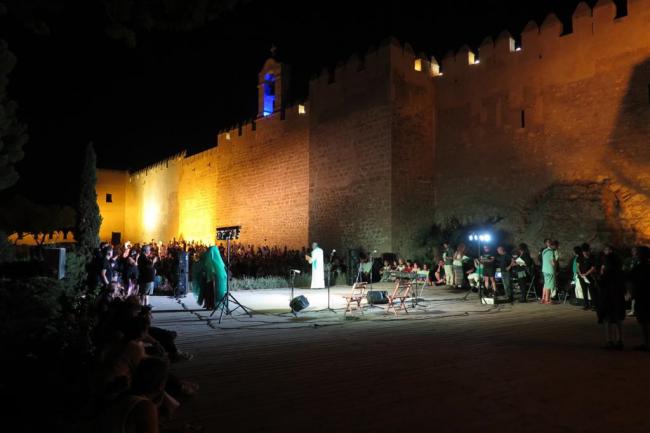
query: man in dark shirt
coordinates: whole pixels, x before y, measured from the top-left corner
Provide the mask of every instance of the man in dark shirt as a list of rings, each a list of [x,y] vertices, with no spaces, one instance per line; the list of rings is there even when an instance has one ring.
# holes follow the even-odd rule
[[[504,288],[505,293],[511,305],[514,301],[513,292],[511,283],[511,279],[510,270],[515,264],[511,255],[506,250],[503,246],[498,246],[497,249],[496,266],[500,269],[502,281]]]
[[[139,294],[143,305],[149,305],[149,296],[153,294],[154,289],[155,269],[155,263],[157,262],[158,258],[152,254],[150,245],[145,245],[142,249],[142,251],[138,260],[138,278]]]
[[[112,259],[113,249],[109,247],[105,247],[102,251],[103,252],[100,271],[100,283],[102,287],[109,287],[113,279],[113,264]]]
[[[491,283],[494,296],[496,296],[495,263],[495,256],[491,251],[489,245],[483,245],[483,252],[479,258],[480,262],[483,266],[484,285],[486,289],[489,289]]]
[[[585,243],[581,246],[582,254],[578,259],[578,277],[580,280],[581,286],[583,290],[584,306],[585,310],[590,309],[590,302],[592,307],[597,307],[597,291],[595,285],[595,281],[596,267],[591,253],[589,244]]]

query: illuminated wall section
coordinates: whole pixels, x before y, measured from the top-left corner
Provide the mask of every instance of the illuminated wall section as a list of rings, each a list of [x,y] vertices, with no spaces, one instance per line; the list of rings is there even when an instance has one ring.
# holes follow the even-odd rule
[[[96,188],[98,204],[102,219],[102,223],[100,227],[100,239],[103,241],[110,241],[112,233],[120,233],[122,237],[125,235],[125,211],[127,199],[126,195],[126,191],[128,180],[128,171],[97,169],[97,184]]]
[[[545,235],[559,238],[567,249],[579,242],[628,244],[650,241],[650,101],[649,97],[650,69],[650,0],[628,1],[628,16],[617,18],[616,6],[610,1],[599,1],[593,11],[584,3],[580,4],[573,15],[572,33],[564,34],[562,25],[554,15],[549,15],[539,28],[533,21],[522,31],[520,49],[514,49],[510,35],[504,32],[494,41],[488,37],[480,47],[480,65],[468,63],[466,47],[442,60],[444,76],[436,78],[437,131],[436,158],[436,218],[442,222],[453,216],[481,221],[494,216],[505,217],[501,225],[515,234],[517,240],[537,244]]]
[[[214,244],[215,231],[217,220],[217,179],[216,148],[188,157],[184,160],[180,178],[179,195],[180,212],[178,237],[190,241],[197,241],[209,244]]]
[[[226,139],[225,133],[219,135],[215,155],[217,179],[216,212],[218,226],[242,225],[241,240],[246,243],[287,246],[295,248],[306,246],[308,242],[310,173],[309,168],[309,141],[308,128],[309,106],[305,107],[306,114],[299,114],[298,106],[287,107],[284,120],[280,113],[258,119],[254,129],[251,124],[243,126],[241,136],[236,130],[230,131],[230,140]]]
[[[131,220],[134,228],[133,233],[129,229],[130,240],[136,242],[158,240],[167,241],[178,236],[179,218],[179,197],[178,193],[180,176],[183,162],[183,155],[164,161],[132,174],[131,179],[134,189],[133,198],[136,208],[126,218]]]

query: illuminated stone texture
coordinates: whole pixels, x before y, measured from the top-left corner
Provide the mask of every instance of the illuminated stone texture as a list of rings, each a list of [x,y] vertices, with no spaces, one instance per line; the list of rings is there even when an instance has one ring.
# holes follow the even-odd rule
[[[533,21],[522,31],[520,48],[506,31],[494,41],[487,37],[476,54],[465,46],[438,62],[413,53],[412,48],[392,40],[311,80],[304,115],[299,115],[297,105],[245,125],[218,134],[218,147],[187,158],[183,156],[125,176],[124,222],[117,211],[105,217],[101,238],[122,227],[128,238],[139,239],[182,237],[212,241],[216,225],[242,224],[244,242],[302,246],[315,239],[327,249],[363,248],[417,254],[419,234],[434,222],[443,224],[452,216],[471,223],[502,216],[500,227],[512,234],[512,241],[524,241],[536,245],[546,236],[559,239],[564,249],[582,241],[625,243],[650,241],[650,145],[650,0],[629,0],[628,15],[617,19],[614,3],[602,0],[592,9],[581,3],[574,14],[572,32],[566,32],[553,14],[538,27]],[[108,190],[101,175],[98,191]],[[106,180],[114,185],[119,175]],[[278,70],[275,62],[265,64]]]

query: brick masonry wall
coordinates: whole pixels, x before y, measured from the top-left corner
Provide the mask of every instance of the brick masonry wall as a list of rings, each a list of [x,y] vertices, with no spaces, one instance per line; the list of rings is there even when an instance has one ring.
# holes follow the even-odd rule
[[[103,219],[100,228],[100,239],[105,240],[110,240],[113,232],[117,232],[124,235],[124,216],[127,199],[126,194],[126,184],[128,180],[128,173],[124,171],[112,170],[97,170],[97,185],[96,190],[99,209]],[[106,194],[111,194],[112,202],[108,203],[106,200]]]
[[[225,140],[225,134],[219,135],[219,145],[215,151],[216,171],[216,225],[242,225],[242,242],[273,245],[285,245],[295,248],[304,247],[307,243],[308,218],[309,152],[308,118],[298,114],[297,107],[289,107],[282,121],[280,113],[258,120],[254,132],[250,124],[245,127],[239,137],[237,130],[230,131],[231,140]]]
[[[404,48],[391,44],[391,97],[393,101],[391,149],[392,179],[391,193],[392,197],[391,229],[393,242],[392,251],[406,257],[421,257],[429,246],[421,244],[424,234],[434,222],[434,199],[433,170],[435,138],[434,119],[434,82],[423,64],[422,71],[414,71],[415,55],[406,44]]]
[[[440,223],[453,215],[472,222],[498,215],[505,218],[501,226],[513,233],[515,239],[537,244],[546,236],[557,237],[568,247],[584,240],[594,243],[649,241],[650,237],[648,190],[650,183],[647,167],[650,162],[649,126],[650,39],[647,32],[650,15],[650,1],[638,0],[630,3],[629,16],[614,20],[615,8],[606,1],[591,14],[579,10],[574,19],[573,33],[560,36],[561,28],[553,19],[546,19],[539,32],[533,26],[522,34],[522,52],[510,52],[506,37],[500,37],[494,46],[488,43],[481,49],[481,64],[469,66],[465,52],[443,61],[444,76],[436,79],[438,119],[436,158],[436,217]],[[536,228],[530,221],[546,220],[555,222]],[[544,206],[539,200],[556,197]],[[525,114],[525,127],[521,123],[522,109]],[[592,207],[595,196],[602,202]],[[593,185],[586,191],[585,183]]]
[[[512,234],[510,241],[525,241],[535,246],[546,236],[558,238],[565,248],[586,240],[595,244],[649,241],[650,147],[650,41],[647,30],[650,19],[650,0],[629,0],[627,17],[615,19],[614,3],[600,1],[594,11],[582,4],[575,13],[572,33],[562,35],[562,24],[550,15],[539,28],[533,23],[522,32],[522,51],[516,51],[509,35],[503,33],[496,41],[486,40],[480,48],[480,63],[474,65],[466,47],[441,61],[444,75],[433,77],[424,62],[422,72],[414,71],[415,56],[409,48],[392,41],[311,81],[307,116],[298,115],[296,106],[288,109],[284,118],[278,113],[236,130],[218,135],[218,147],[190,157],[180,156],[125,177],[124,222],[114,215],[108,219],[133,239],[168,239],[181,235],[188,239],[211,240],[215,226],[241,224],[243,242],[303,246],[316,239],[327,250],[353,248],[397,252],[407,256],[422,252],[417,240],[433,221],[443,224],[452,216],[471,223],[502,216],[499,226]],[[100,179],[99,191],[107,185]]]
[[[217,222],[217,206],[216,202],[218,196],[217,147],[189,157],[183,161],[180,179],[179,191],[180,213],[180,221],[178,237],[190,241],[200,241],[206,243],[213,243],[215,236],[215,230]]]
[[[391,214],[391,143],[390,56],[386,55],[386,46],[367,55],[363,62],[353,59],[343,66],[336,69],[334,80],[330,81],[327,73],[310,83],[310,104],[312,108],[310,115],[309,196],[309,240],[317,241],[327,250],[336,249],[342,252],[349,248],[363,248],[367,250],[392,251],[392,241],[390,228]]]

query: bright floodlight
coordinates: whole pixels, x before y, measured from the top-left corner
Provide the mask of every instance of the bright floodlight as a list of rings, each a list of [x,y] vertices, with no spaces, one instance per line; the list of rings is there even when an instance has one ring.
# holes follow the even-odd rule
[[[481,234],[478,236],[478,237],[480,241],[484,241],[485,239],[485,235]]]
[[[491,240],[491,236],[490,234],[486,234],[484,235],[484,239],[486,242],[490,242]]]

